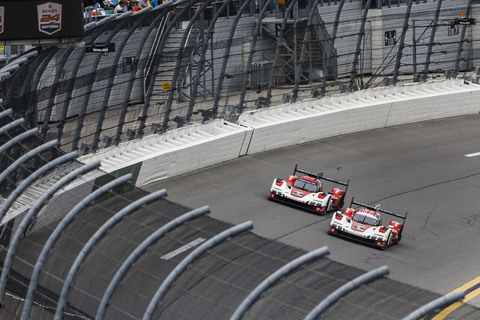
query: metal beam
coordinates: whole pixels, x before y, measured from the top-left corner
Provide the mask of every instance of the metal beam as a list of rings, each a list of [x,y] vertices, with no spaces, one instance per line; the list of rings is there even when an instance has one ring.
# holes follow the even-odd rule
[[[118,212],[101,226],[88,241],[77,256],[70,269],[64,282],[56,310],[54,320],[62,320],[64,311],[70,291],[72,285],[81,266],[93,248],[107,233],[110,230],[119,222],[124,218],[140,208],[149,204],[167,195],[166,190],[162,188],[162,190],[152,193],[137,200]]]
[[[116,41],[115,56],[111,64],[110,71],[106,85],[105,92],[103,97],[102,106],[100,109],[97,123],[92,144],[91,145],[91,151],[95,152],[99,148],[100,138],[107,111],[110,106],[108,102],[109,102],[116,77],[119,64],[120,59],[127,55],[127,53],[124,53],[125,46],[132,36],[137,37],[136,29],[144,22],[144,18],[141,16],[136,18],[134,22],[129,25],[129,30],[128,34],[122,37],[120,41]],[[135,60],[139,60],[136,58],[141,56],[139,55],[135,57]]]
[[[83,86],[83,77],[79,75],[81,66],[84,65],[85,61],[86,50],[80,50],[78,53],[78,58],[72,61],[73,66],[71,72],[69,72],[70,76],[68,81],[66,81],[66,88],[63,90],[66,94],[61,107],[61,117],[60,115],[61,122],[57,126],[57,139],[61,142],[65,126],[66,120],[68,115],[68,111],[72,105],[71,104],[75,105],[75,97],[72,97],[75,91],[74,88]],[[101,28],[97,28],[90,32],[89,32],[88,36],[89,42],[93,43],[100,37],[104,35],[104,30]],[[74,137],[71,143],[72,145],[71,149],[74,151],[78,149],[78,143],[80,136],[74,136]],[[110,16],[102,18],[101,22],[102,21],[106,21],[112,19],[116,15],[110,15]],[[93,23],[94,26],[97,23]]]
[[[320,315],[328,308],[349,293],[362,285],[372,281],[381,277],[388,274],[389,270],[387,266],[383,266],[378,268],[361,275],[354,279],[348,282],[336,290],[328,296],[320,303],[306,316],[304,320],[314,320]]]
[[[223,85],[223,82],[227,65],[228,59],[230,57],[230,53],[235,32],[240,19],[243,13],[250,5],[251,0],[244,0],[244,1],[237,14],[232,24],[231,24],[229,36],[227,40],[225,51],[223,55],[223,59],[219,77],[217,81],[217,86],[214,93],[214,101],[212,111],[215,118],[217,117],[218,111],[218,105],[220,100],[220,96]]]
[[[187,256],[173,269],[164,281],[150,302],[144,315],[143,320],[151,320],[155,311],[170,287],[179,276],[198,258],[204,253],[218,244],[239,233],[249,230],[253,228],[253,223],[249,221],[230,228],[222,232],[205,242]]]
[[[371,5],[372,0],[367,0],[363,11],[363,15],[359,33],[358,32],[358,37],[354,54],[354,56],[350,78],[349,85],[349,90],[353,90],[354,88],[354,84],[357,74],[357,67],[359,62],[359,58],[361,51],[361,46],[362,42],[365,32],[365,26],[367,18],[368,11]]]
[[[78,156],[76,152],[71,152],[55,159],[49,162],[31,174],[24,180],[14,189],[0,208],[0,224],[1,226],[2,220],[12,205],[16,200],[31,184],[45,173],[59,165],[74,159]]]
[[[188,25],[184,28],[184,32],[180,44],[173,75],[172,80],[172,88],[169,93],[166,104],[167,106],[171,106],[173,102],[175,91],[177,91],[177,95],[178,97],[183,89],[178,83],[178,79],[182,73],[186,73],[180,71],[182,67],[182,63],[184,60],[185,46],[190,37],[192,28],[194,24],[203,24],[204,20],[203,18],[205,10],[210,6],[213,0],[207,0],[201,4],[201,5],[196,11],[193,16],[189,21]],[[162,127],[166,126],[170,118],[170,112],[167,112],[162,123]],[[192,111],[189,110],[185,118],[185,122],[188,123],[191,117]],[[182,127],[183,123],[179,123],[178,127]],[[204,27],[203,25],[200,27]]]
[[[403,320],[417,320],[421,318],[430,312],[436,309],[441,308],[450,304],[456,301],[462,300],[465,296],[465,291],[457,291],[447,295],[439,298],[423,306],[406,316]]]
[[[81,133],[84,126],[86,115],[90,101],[90,96],[96,92],[92,89],[95,83],[95,78],[98,72],[98,66],[103,55],[97,54],[94,59],[88,62],[91,67],[91,70],[88,74],[88,79],[85,80],[87,84],[85,87],[86,94],[83,97],[81,109],[78,115],[77,124],[75,130],[74,138],[72,142],[72,150],[77,150],[80,139]],[[112,30],[110,30],[102,35],[102,41],[106,43],[110,43],[118,33],[125,25],[129,23],[129,19],[125,19],[131,15],[133,11],[129,11],[120,15],[115,15],[117,20]],[[84,53],[82,53],[82,58],[84,57]],[[98,129],[93,133],[95,134]]]
[[[330,253],[328,247],[323,247],[316,250],[310,252],[288,263],[276,271],[268,277],[253,290],[243,301],[235,311],[229,320],[240,320],[244,314],[265,291],[272,286],[279,280],[287,274],[293,270],[313,260],[324,256]]]
[[[12,113],[12,109],[9,109],[5,110],[1,112],[0,113],[0,119],[4,119],[3,118],[11,115]],[[3,101],[2,102],[3,104]]]
[[[335,42],[339,24],[340,24],[340,16],[342,12],[345,0],[341,0],[338,5],[336,13],[335,20],[332,33],[331,40],[328,41],[328,47],[326,55],[326,60],[324,57],[324,64],[322,81],[321,92],[323,96],[326,91],[328,74],[331,63],[333,59],[333,55],[335,52]],[[332,75],[336,77],[339,72],[333,72],[334,68],[332,66]],[[336,53],[335,55],[334,57],[336,57]]]
[[[37,128],[33,128],[20,134],[20,135],[13,137],[0,147],[0,154],[4,154],[3,153],[14,145],[20,142],[25,139],[35,135],[39,132]]]
[[[51,95],[48,100],[43,121],[41,132],[41,136],[45,138],[47,135],[49,129],[50,121],[54,105],[55,105],[55,99],[57,96],[57,91],[59,87],[58,85],[52,86],[52,91]],[[64,71],[64,67],[67,62],[74,51],[74,48],[68,48],[65,53],[63,53],[59,60],[56,64],[55,73],[53,83],[58,83],[62,73]],[[63,118],[59,120],[64,123],[65,119]]]
[[[123,102],[121,111],[116,129],[116,132],[113,144],[118,146],[121,141],[121,137],[123,133],[123,129],[125,125],[126,116],[128,109],[130,100],[130,96],[136,79],[136,76],[140,59],[134,59],[131,72],[128,81],[127,89],[125,90]],[[142,32],[142,36],[139,42],[135,57],[140,57],[142,52],[144,49],[147,38],[148,39],[151,32],[158,24],[158,21],[164,16],[158,15],[152,22],[147,29]],[[142,9],[140,12],[147,10],[153,10],[153,7],[149,6],[149,7]]]
[[[191,115],[195,105],[198,88],[200,85],[200,80],[201,78],[205,79],[205,72],[206,54],[208,47],[208,42],[213,40],[212,37],[213,32],[216,22],[220,16],[231,4],[232,0],[227,0],[222,3],[219,9],[215,13],[211,20],[209,21],[209,25],[204,37],[200,51],[200,57],[196,73],[193,79],[193,83],[191,89],[191,96],[188,108],[188,114]],[[212,72],[212,78],[214,73],[213,66],[213,60],[212,63]],[[212,87],[214,84],[214,79],[212,79]],[[213,52],[212,53],[212,60],[213,58]],[[213,43],[212,45],[212,50],[213,50]],[[190,118],[187,116],[187,120]]]
[[[402,33],[400,37],[397,54],[396,61],[393,78],[394,85],[397,81],[399,75],[399,71],[401,66],[401,61],[403,54],[403,50],[405,46],[404,41],[405,43],[405,38],[408,28],[408,24],[410,17],[411,10],[413,2],[413,0],[408,0],[407,8],[404,19],[404,24],[402,29]]]
[[[46,202],[59,190],[78,177],[96,168],[100,167],[100,161],[95,161],[79,168],[71,172],[60,179],[51,187],[36,201],[23,218],[13,236],[8,248],[0,278],[0,306],[3,305],[5,292],[10,271],[16,252],[16,250],[20,241],[34,221],[35,217]]]
[[[13,81],[10,86],[15,87],[17,79],[20,86],[21,84],[21,91],[10,97],[13,99],[5,99],[8,101],[15,101],[12,103],[19,103],[14,98],[21,97],[26,98],[22,103],[22,105],[26,105],[25,111],[22,112],[22,116],[27,119],[27,127],[31,128],[34,127],[38,127],[38,118],[37,109],[38,105],[37,100],[37,95],[31,93],[39,91],[42,76],[43,76],[46,69],[49,65],[58,50],[55,46],[45,47],[36,59],[31,59],[28,68],[22,68],[22,76],[14,77]],[[29,79],[24,83],[24,79]],[[15,90],[8,90],[13,92]]]
[[[207,206],[192,210],[181,216],[176,218],[163,226],[152,234],[139,245],[127,258],[117,271],[106,290],[98,308],[95,319],[100,320],[104,319],[107,307],[116,289],[120,282],[131,267],[146,250],[154,243],[166,234],[178,226],[188,221],[206,214],[210,213],[210,208]]]
[[[79,213],[99,197],[112,189],[121,185],[132,179],[132,174],[128,174],[111,181],[93,192],[86,197],[79,203],[61,220],[52,233],[43,247],[41,252],[34,267],[30,281],[22,312],[21,319],[30,319],[30,314],[33,302],[35,290],[39,281],[40,273],[41,272],[46,259],[49,253],[63,232]]]
[[[0,135],[2,135],[9,131],[10,130],[17,127],[21,126],[25,122],[24,118],[22,118],[13,121],[5,125],[0,128]]]
[[[307,50],[306,45],[311,42],[311,35],[312,21],[314,16],[317,11],[318,4],[320,0],[315,0],[311,10],[308,17],[306,30],[304,36],[301,48],[300,56],[300,60],[297,67],[295,69],[295,80],[294,87],[292,91],[293,95],[292,102],[295,102],[298,98],[298,94],[300,82],[300,74],[303,69],[303,65],[305,61],[305,57],[307,54]],[[311,49],[310,51],[310,61],[311,59]]]
[[[426,80],[429,69],[431,57],[433,51],[433,47],[435,39],[436,31],[438,27],[438,21],[442,4],[442,0],[438,0],[437,3],[437,7],[435,13],[434,19],[432,23],[432,28],[429,41],[424,69],[423,76],[423,80]]]
[[[145,77],[150,79],[148,83],[148,88],[145,88],[146,92],[146,97],[138,130],[139,135],[143,137],[148,116],[148,109],[150,106],[150,102],[156,77],[158,73],[158,69],[163,53],[164,48],[171,31],[177,24],[185,14],[189,12],[190,8],[200,0],[186,1],[181,1],[173,2],[169,1],[165,2],[164,5],[175,8],[178,6],[182,9],[178,12],[177,12],[173,19],[168,18],[167,25],[164,30],[158,46],[162,50],[155,53],[152,63],[152,69],[151,74],[146,74]],[[164,118],[164,122],[171,110],[172,105],[167,105]],[[165,13],[167,14],[169,10],[165,6]],[[161,129],[165,131],[166,127]]]
[[[266,100],[267,105],[270,105],[271,102],[273,86],[276,84],[274,77],[276,73],[280,68],[278,64],[278,61],[280,57],[280,53],[285,37],[287,21],[292,11],[297,5],[297,0],[291,0],[291,1],[285,12],[280,29],[280,33],[276,40],[276,44],[274,57],[272,69],[270,75],[268,87],[267,89]],[[296,21],[293,22],[296,24]]]
[[[455,69],[458,73],[459,67],[460,69],[461,54],[463,50],[463,44],[465,41],[465,37],[467,26],[468,25],[463,25],[462,28],[459,44],[457,51],[457,54],[455,64]],[[465,17],[469,17],[470,15],[472,4],[472,0],[468,0],[465,16]],[[468,68],[468,63],[466,67]]]
[[[57,140],[53,140],[37,147],[36,148],[31,150],[19,158],[15,161],[0,174],[0,184],[4,182],[5,179],[23,164],[30,159],[49,149],[57,146],[58,145],[58,141]]]
[[[256,23],[251,43],[250,51],[248,57],[248,61],[246,67],[246,71],[244,75],[243,85],[242,85],[239,104],[239,112],[242,112],[245,107],[245,97],[247,88],[247,84],[249,81],[249,77],[251,77],[252,68],[253,56],[256,51],[256,46],[258,37],[261,33],[262,22],[265,17],[266,11],[270,9],[271,4],[273,0],[267,0],[265,4],[263,5],[260,13],[257,19],[256,18]]]

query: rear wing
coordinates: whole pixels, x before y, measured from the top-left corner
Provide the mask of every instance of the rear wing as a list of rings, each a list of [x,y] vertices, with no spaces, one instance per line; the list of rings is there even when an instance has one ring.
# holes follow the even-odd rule
[[[357,205],[365,208],[390,215],[403,219],[405,223],[407,216],[408,212],[405,213],[405,215],[403,215],[390,211],[383,209],[381,209],[377,206],[373,206],[355,201],[353,197],[352,198],[350,206],[351,209],[352,205]]]
[[[307,175],[311,177],[328,181],[333,182],[333,183],[345,186],[347,190],[349,184],[349,180],[346,181],[348,182],[345,182],[338,180],[326,177],[323,174],[323,172],[318,173],[314,173],[300,169],[298,169],[298,164],[296,164],[295,167],[293,175],[296,175],[297,172]]]
[[[318,179],[323,177],[323,172],[318,173],[314,173],[300,169],[298,169],[298,164],[296,164],[294,170],[293,175],[297,175],[295,174],[298,172],[302,173],[311,177],[318,178]]]

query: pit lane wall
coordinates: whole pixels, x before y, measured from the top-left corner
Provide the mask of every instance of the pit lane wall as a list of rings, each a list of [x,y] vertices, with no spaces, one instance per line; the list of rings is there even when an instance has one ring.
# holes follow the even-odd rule
[[[102,164],[101,168],[109,173],[134,165],[139,169],[136,185],[140,187],[153,182],[184,174],[242,156],[258,153],[335,136],[399,125],[462,115],[474,114],[480,112],[480,85],[457,79],[358,91],[354,93],[308,100],[265,109],[261,109],[241,114],[236,124],[220,120],[200,125],[194,125],[172,131],[162,135],[153,135],[138,141],[132,141],[114,148],[105,149],[95,154],[83,156],[79,160],[85,163],[99,159]]]

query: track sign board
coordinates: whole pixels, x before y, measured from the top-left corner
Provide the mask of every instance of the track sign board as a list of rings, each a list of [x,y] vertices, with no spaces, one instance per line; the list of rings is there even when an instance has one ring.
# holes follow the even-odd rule
[[[3,6],[0,6],[0,34],[3,33],[4,29],[4,11],[5,11]]]
[[[62,5],[57,3],[50,2],[38,5],[37,6],[38,31],[51,35],[61,30],[62,22]]]
[[[17,40],[28,40],[68,38],[77,38],[82,37],[84,32],[83,9],[83,0],[18,0],[12,1],[4,0],[0,0],[0,41]]]

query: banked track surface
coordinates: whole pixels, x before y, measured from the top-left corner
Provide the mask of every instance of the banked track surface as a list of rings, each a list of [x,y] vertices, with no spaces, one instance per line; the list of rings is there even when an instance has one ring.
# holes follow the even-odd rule
[[[335,274],[349,274],[356,267],[368,271],[385,264],[390,268],[389,279],[379,280],[355,292],[333,306],[321,319],[361,319],[370,317],[379,319],[400,318],[408,314],[408,307],[396,300],[393,306],[386,296],[395,296],[414,304],[418,297],[405,289],[423,288],[421,295],[425,297],[435,294],[444,295],[479,276],[479,205],[478,192],[480,184],[480,158],[469,156],[480,151],[478,114],[395,127],[328,139],[243,158],[180,177],[152,184],[145,188],[151,191],[163,187],[169,189],[169,199],[187,206],[209,203],[212,208],[212,217],[233,223],[251,219],[255,227],[253,231],[261,236],[309,251],[322,246],[329,246],[331,263],[340,263]],[[323,171],[327,176],[350,181],[348,200],[353,196],[360,201],[373,204],[381,203],[383,208],[401,212],[409,211],[403,239],[400,244],[382,251],[326,235],[326,231],[331,216],[321,217],[265,200],[274,177],[285,177],[292,172],[296,162],[300,167],[313,171]],[[444,319],[477,319],[480,315],[480,298],[476,296]],[[253,309],[259,311],[267,305],[265,300]],[[291,289],[283,288],[283,294],[295,296]],[[298,294],[296,299],[301,300],[305,297]],[[315,290],[322,290],[320,284]]]
[[[210,250],[182,274],[170,289],[155,314],[155,319],[228,319],[248,294],[270,274],[307,252],[284,243],[259,236],[251,232],[245,232]],[[100,299],[113,274],[124,258],[150,234],[171,219],[190,210],[167,200],[161,200],[140,210],[118,225],[94,250],[83,266],[72,292],[66,319],[93,318]],[[152,296],[172,269],[181,262],[191,250],[165,258],[179,248],[200,239],[208,239],[233,225],[212,218],[201,217],[180,227],[160,240],[137,262],[116,291],[106,313],[107,319],[136,319],[141,318]],[[327,258],[322,258],[292,272],[265,293],[242,319],[302,319],[326,296],[350,280],[364,273],[362,270],[333,261]],[[436,298],[437,294],[386,278],[382,278],[355,291],[328,311],[321,319],[400,319],[409,313]],[[112,198],[90,208],[81,214],[81,218],[75,220],[50,254],[43,273],[43,280],[48,283],[49,288],[43,286],[38,289],[32,319],[51,319],[48,309],[54,309],[57,296],[52,288],[58,286],[60,274],[53,274],[54,270],[70,267],[80,244],[110,216],[110,212],[123,207],[136,198],[146,194],[143,190],[135,190],[120,198]],[[38,249],[36,245],[49,233],[40,231],[24,239],[18,251],[15,278],[18,282],[12,289],[21,290],[21,283],[28,284],[26,277],[31,271],[29,267],[34,264]],[[9,319],[9,314],[18,314],[22,306],[19,300],[9,295],[2,315],[2,319]]]
[[[70,226],[49,256],[43,271],[40,292],[35,301],[43,306],[34,309],[35,319],[51,319],[48,309],[55,307],[56,289],[65,275],[54,272],[68,269],[80,247],[112,213],[149,191],[166,188],[169,198],[143,208],[117,226],[95,249],[83,266],[70,298],[69,314],[92,318],[108,283],[124,258],[150,234],[171,219],[206,204],[212,207],[211,217],[203,217],[184,225],[156,243],[134,266],[115,293],[107,311],[107,319],[141,318],[151,298],[168,274],[190,251],[183,252],[167,260],[162,257],[195,240],[208,239],[235,224],[250,220],[254,223],[254,232],[245,232],[210,250],[181,275],[170,290],[155,315],[160,319],[228,319],[248,294],[272,272],[309,251],[328,245],[331,254],[291,273],[270,289],[253,306],[243,319],[301,319],[329,294],[353,278],[382,265],[389,265],[390,276],[361,287],[328,309],[321,319],[401,319],[414,310],[478,276],[478,227],[475,210],[478,206],[478,159],[464,155],[480,150],[478,116],[468,116],[379,130],[325,140],[263,154],[246,157],[184,176],[150,185],[146,188],[104,201],[89,208]],[[403,241],[385,252],[328,236],[326,232],[330,216],[320,217],[267,201],[268,190],[274,177],[288,175],[296,162],[302,167],[321,170],[330,176],[352,180],[348,195],[367,203],[382,203],[385,209],[410,212]],[[20,293],[22,282],[26,284],[39,250],[37,244],[45,241],[49,232],[37,232],[24,239],[19,249],[14,268],[18,287],[9,287],[13,292]],[[477,319],[479,310],[472,305],[463,305],[448,319]],[[9,297],[6,305],[13,314],[20,314],[22,300]]]

